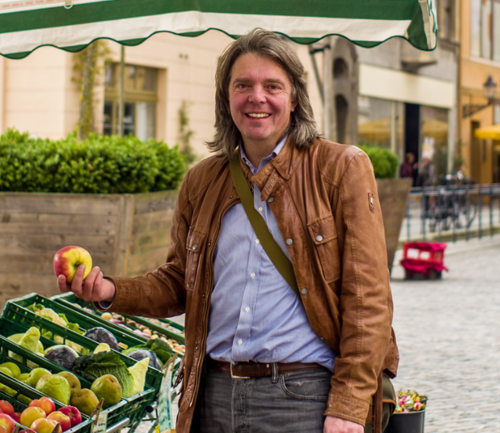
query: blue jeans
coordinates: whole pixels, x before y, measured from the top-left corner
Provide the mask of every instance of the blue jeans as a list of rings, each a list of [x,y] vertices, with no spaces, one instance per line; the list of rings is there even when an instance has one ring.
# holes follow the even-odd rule
[[[202,379],[191,433],[322,433],[324,421],[323,413],[326,407],[332,373],[326,369],[291,372],[278,375],[275,369],[272,377],[244,379],[233,379],[226,373],[207,369]]]

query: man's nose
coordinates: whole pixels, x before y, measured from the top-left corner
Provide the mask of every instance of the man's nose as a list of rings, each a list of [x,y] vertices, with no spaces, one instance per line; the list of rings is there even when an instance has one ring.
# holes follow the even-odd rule
[[[266,100],[264,88],[261,86],[253,86],[250,93],[249,97],[249,101],[253,103],[262,103]]]

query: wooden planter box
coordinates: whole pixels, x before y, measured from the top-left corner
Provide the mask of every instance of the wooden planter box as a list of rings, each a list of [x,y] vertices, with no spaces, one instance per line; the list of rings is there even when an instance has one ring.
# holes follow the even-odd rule
[[[176,190],[141,194],[68,194],[46,193],[0,193],[0,312],[7,300],[32,292],[36,292],[46,296],[57,294],[56,280],[52,267],[53,256],[58,249],[68,245],[82,246],[91,253],[95,265],[99,265],[105,274],[135,276],[154,269],[165,261],[170,240],[170,229],[177,196]]]
[[[408,199],[411,187],[411,179],[377,179],[377,185],[379,198],[384,221],[384,225],[389,269],[391,270],[395,254],[398,244],[400,231],[406,212]]]

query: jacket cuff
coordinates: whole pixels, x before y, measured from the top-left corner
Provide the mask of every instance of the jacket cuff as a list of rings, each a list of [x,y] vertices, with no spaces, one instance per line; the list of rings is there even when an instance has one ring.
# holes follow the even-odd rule
[[[130,297],[126,295],[130,290],[127,284],[127,279],[105,275],[104,278],[112,282],[115,286],[115,296],[112,302],[94,302],[94,307],[99,311],[115,311],[126,312],[130,308],[129,301]]]
[[[324,413],[325,416],[332,416],[354,422],[365,426],[369,408],[369,402],[368,402],[354,398],[350,398],[346,397],[340,393],[337,393],[333,390],[331,390],[328,398],[327,407]]]

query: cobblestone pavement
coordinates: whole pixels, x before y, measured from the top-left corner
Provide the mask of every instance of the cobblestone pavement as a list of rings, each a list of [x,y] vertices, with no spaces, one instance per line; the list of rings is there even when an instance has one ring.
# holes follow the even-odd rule
[[[393,382],[396,389],[414,389],[429,396],[424,433],[497,432],[500,428],[500,235],[493,238],[477,239],[449,244],[445,254],[445,263],[450,272],[445,272],[441,281],[405,281],[403,269],[398,264],[402,254],[400,250],[396,256],[391,281],[395,307],[394,324],[401,356],[399,375]],[[147,433],[152,423],[142,423],[137,433]]]
[[[394,325],[401,356],[399,374],[394,383],[396,389],[414,389],[429,396],[425,426],[425,433],[470,432],[497,432],[500,428],[500,236],[490,239],[463,241],[449,245],[445,255],[445,263],[450,271],[444,273],[442,281],[405,281],[401,266],[394,266],[391,282],[395,307]],[[398,256],[394,263],[399,263]]]

